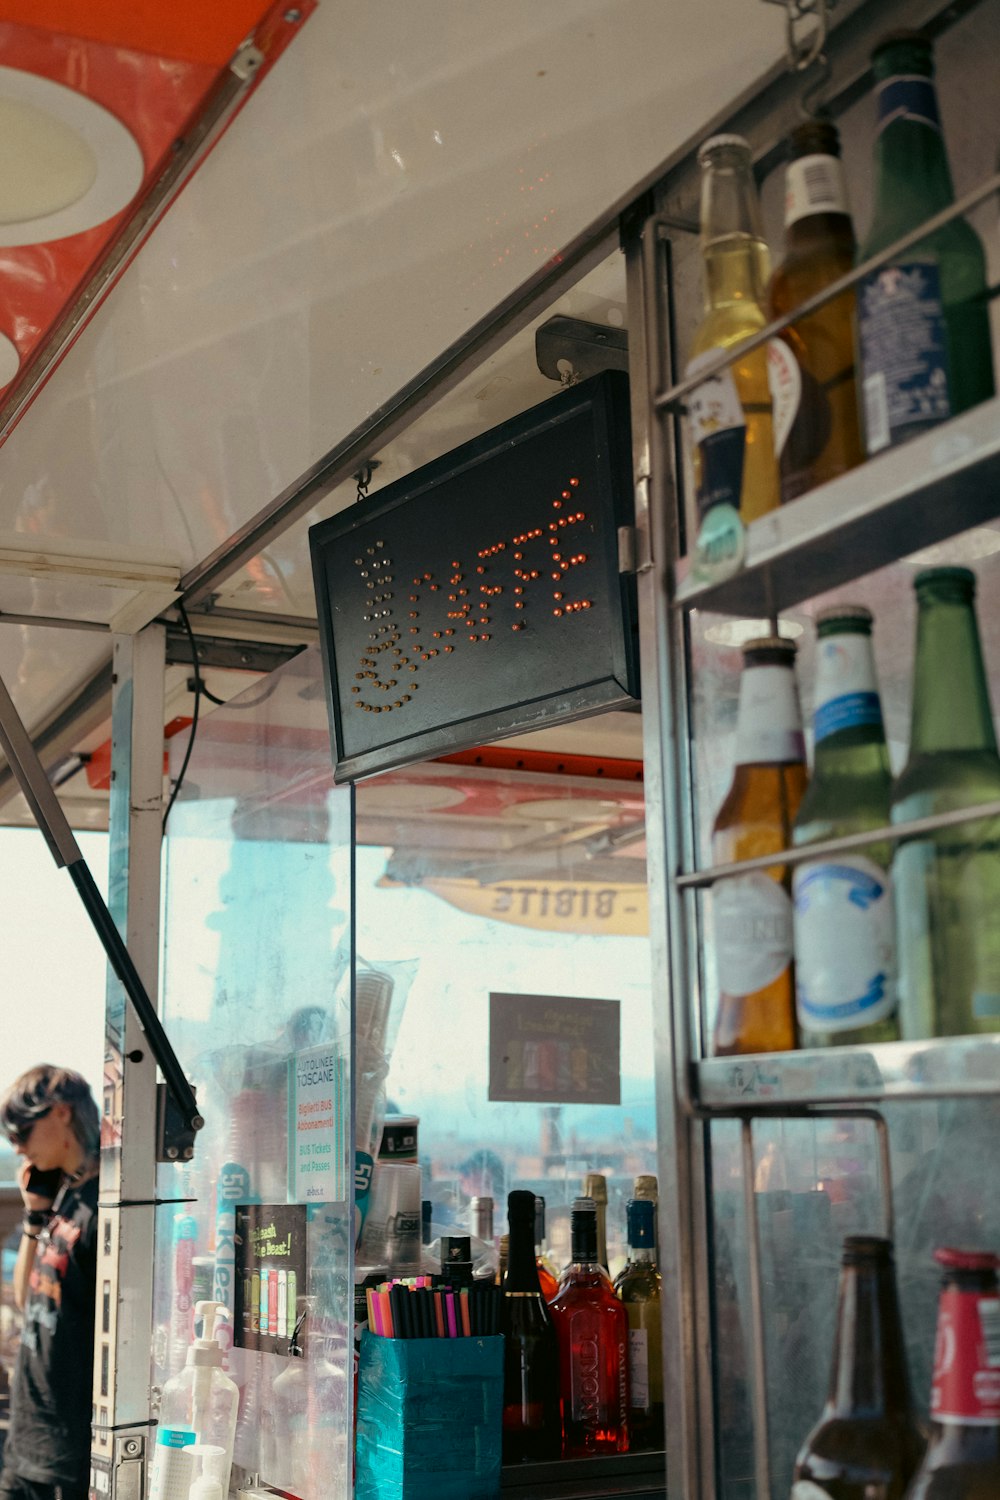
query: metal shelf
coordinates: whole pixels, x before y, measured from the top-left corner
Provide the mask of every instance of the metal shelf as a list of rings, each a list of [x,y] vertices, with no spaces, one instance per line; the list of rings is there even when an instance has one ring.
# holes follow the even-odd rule
[[[768,616],[1000,515],[1000,398],[995,398],[899,447],[890,449],[844,476],[752,522],[747,529],[746,563],[731,579],[709,585],[696,585],[687,577],[688,559],[678,562],[675,602],[679,607],[760,618]]]
[[[707,1059],[693,1064],[697,1104],[707,1112],[731,1113],[834,1103],[853,1104],[878,1101],[996,1094],[1000,1089],[1000,1034],[928,1040]]]

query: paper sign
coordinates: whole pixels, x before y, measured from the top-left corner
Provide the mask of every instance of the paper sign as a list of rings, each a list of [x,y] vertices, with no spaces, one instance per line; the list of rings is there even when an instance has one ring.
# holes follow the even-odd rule
[[[520,994],[490,993],[490,1048],[489,1099],[495,1101],[620,1104],[620,1001],[612,1000]]]
[[[289,1060],[288,1100],[289,1104],[289,1152],[288,1175],[290,1200],[301,1203],[344,1200],[345,1195],[345,1060],[330,1043],[326,1043],[296,1053]]]

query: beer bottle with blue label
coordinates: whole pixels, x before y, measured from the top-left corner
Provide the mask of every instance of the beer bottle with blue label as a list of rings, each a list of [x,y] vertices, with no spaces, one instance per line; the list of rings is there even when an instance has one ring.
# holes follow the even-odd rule
[[[955,415],[994,395],[994,378],[988,312],[985,256],[979,236],[964,218],[956,218],[862,281],[858,290],[858,322],[866,445],[870,456]],[[866,260],[953,203],[954,193],[933,80],[932,48],[928,38],[920,32],[896,32],[882,39],[873,54],[878,116],[875,150],[875,204],[872,225],[859,254]]]
[[[767,320],[764,305],[770,265],[748,142],[736,135],[719,135],[703,143],[698,155],[702,171],[701,238],[704,315],[695,335],[686,373],[693,376],[723,353],[763,329]],[[762,345],[698,386],[688,398],[689,430],[699,521],[717,507],[726,507],[734,522],[747,522],[775,507],[779,501],[778,474],[774,445],[767,348]]]
[[[793,876],[797,1011],[803,1046],[873,1042],[897,1039],[894,919],[889,874],[892,848],[887,840],[849,853],[800,864]],[[813,773],[796,818],[792,841],[799,845],[884,827],[889,823],[891,777],[871,643],[872,615],[865,607],[841,604],[817,615]]]
[[[899,840],[893,864],[899,968],[900,1024],[903,1040],[1000,1031],[1000,817],[981,818]],[[1000,759],[974,607],[975,575],[963,567],[940,567],[919,572],[914,583],[919,607],[909,760],[893,787],[891,819],[900,823],[1000,800]]]

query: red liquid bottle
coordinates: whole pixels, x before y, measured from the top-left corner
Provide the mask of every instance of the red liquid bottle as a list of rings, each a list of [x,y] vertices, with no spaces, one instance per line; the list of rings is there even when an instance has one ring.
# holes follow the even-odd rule
[[[592,1199],[579,1198],[574,1201],[571,1218],[572,1261],[564,1273],[558,1293],[549,1307],[559,1338],[561,1379],[562,1447],[563,1458],[581,1458],[628,1451],[628,1321],[624,1306],[616,1297],[604,1268],[598,1263],[596,1208]]]

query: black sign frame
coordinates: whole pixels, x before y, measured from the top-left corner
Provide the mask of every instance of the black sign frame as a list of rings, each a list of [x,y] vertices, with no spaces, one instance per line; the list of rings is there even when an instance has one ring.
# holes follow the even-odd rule
[[[619,529],[634,521],[628,378],[610,370],[553,397],[309,529],[336,779],[339,783],[639,701],[635,576],[620,569]]]

